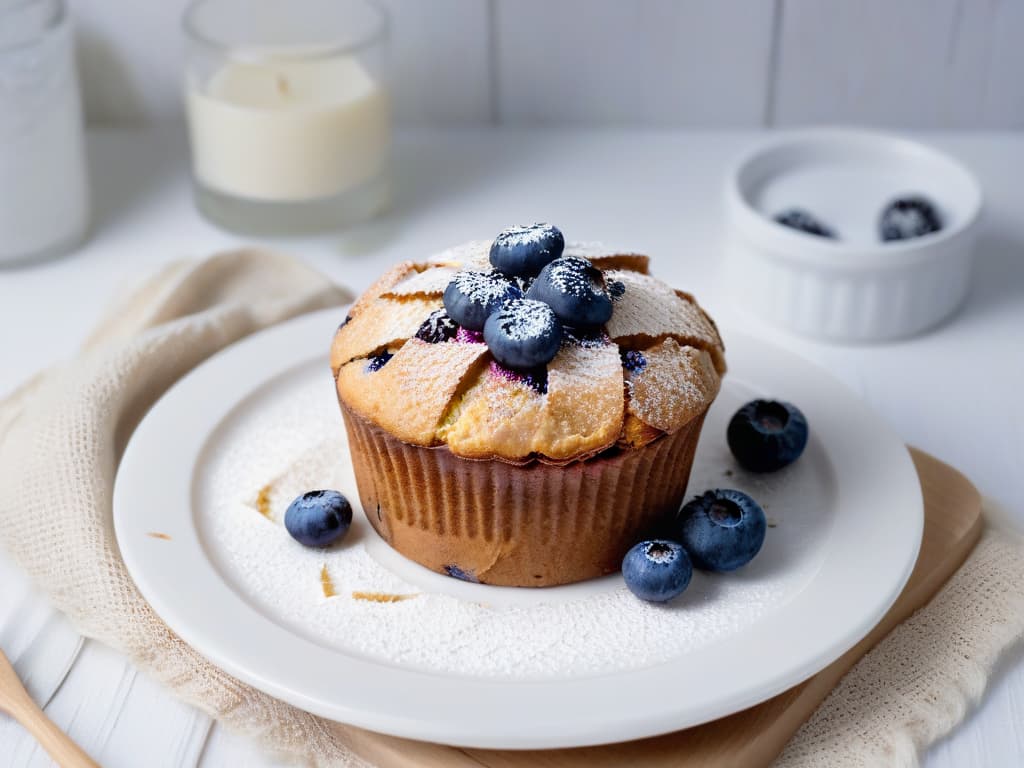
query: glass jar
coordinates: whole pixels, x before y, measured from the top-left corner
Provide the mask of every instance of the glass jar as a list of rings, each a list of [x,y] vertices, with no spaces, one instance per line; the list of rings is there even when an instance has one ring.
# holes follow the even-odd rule
[[[89,227],[89,194],[80,98],[74,57],[72,28],[64,0],[0,0],[0,266],[25,263],[69,252],[82,241]]]
[[[383,210],[389,201],[390,112],[387,79],[387,18],[382,8],[367,0],[290,0],[286,3],[263,0],[194,0],[184,15],[188,47],[185,89],[197,207],[208,219],[229,229],[252,234],[297,234],[337,229]]]

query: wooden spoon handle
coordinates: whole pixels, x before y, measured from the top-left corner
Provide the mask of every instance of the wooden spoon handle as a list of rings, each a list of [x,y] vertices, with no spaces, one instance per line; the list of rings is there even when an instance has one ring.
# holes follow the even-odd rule
[[[61,768],[101,768],[82,749],[54,724],[36,704],[28,696],[21,698],[10,707],[10,713],[37,741]]]

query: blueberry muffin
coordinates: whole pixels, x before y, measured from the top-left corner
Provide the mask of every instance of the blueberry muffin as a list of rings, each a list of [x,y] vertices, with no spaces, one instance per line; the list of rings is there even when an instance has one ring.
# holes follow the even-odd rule
[[[675,290],[649,275],[647,256],[564,242],[557,228],[541,224],[504,230],[494,241],[473,241],[420,262],[403,262],[387,272],[357,300],[332,341],[331,362],[362,504],[372,525],[399,553],[437,572],[490,585],[541,586],[570,583],[617,571],[628,548],[681,505],[705,413],[718,393],[725,367],[723,345],[714,323],[689,294]]]

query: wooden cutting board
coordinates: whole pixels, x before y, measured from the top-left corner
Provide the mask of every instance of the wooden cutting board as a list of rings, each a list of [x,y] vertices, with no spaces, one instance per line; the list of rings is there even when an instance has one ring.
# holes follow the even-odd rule
[[[912,448],[911,453],[922,484],[925,507],[925,527],[919,558],[906,587],[880,624],[866,637],[842,657],[810,679],[757,706],[702,726],[649,739],[605,746],[543,751],[504,751],[456,748],[391,737],[355,729],[347,729],[354,749],[364,758],[382,768],[597,768],[628,765],[655,768],[723,768],[769,766],[801,724],[806,721],[856,661],[933,596],[964,561],[980,537],[982,525],[980,494],[962,474],[931,456]]]

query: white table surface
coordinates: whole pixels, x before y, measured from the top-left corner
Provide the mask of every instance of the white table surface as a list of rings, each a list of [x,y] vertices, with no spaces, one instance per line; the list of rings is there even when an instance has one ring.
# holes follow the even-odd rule
[[[717,319],[784,344],[833,372],[881,413],[909,441],[958,467],[1024,525],[1024,410],[1020,401],[1024,378],[1024,134],[933,135],[927,140],[959,157],[979,174],[987,197],[986,222],[971,293],[961,313],[937,330],[915,340],[874,346],[841,347],[809,342],[766,327],[733,305],[720,275],[723,230],[720,202],[724,171],[737,153],[759,138],[758,134],[468,131],[402,135],[397,142],[395,207],[388,216],[333,237],[273,242],[354,289],[361,289],[388,264],[400,258],[417,257],[465,239],[490,236],[512,222],[540,219],[556,222],[570,239],[604,240],[653,254],[656,273],[695,293]],[[89,243],[71,257],[26,269],[0,272],[0,396],[41,367],[70,356],[111,300],[160,264],[252,241],[219,230],[201,219],[192,206],[181,130],[163,135],[103,131],[90,136],[96,225]],[[272,766],[278,764],[167,694],[122,657],[93,641],[82,642],[0,551],[0,642],[50,716],[105,766]],[[934,747],[923,761],[928,768],[1024,765],[1024,649],[1018,648],[1002,663],[983,702],[951,737]],[[45,766],[50,761],[17,726],[0,715],[0,766]]]

